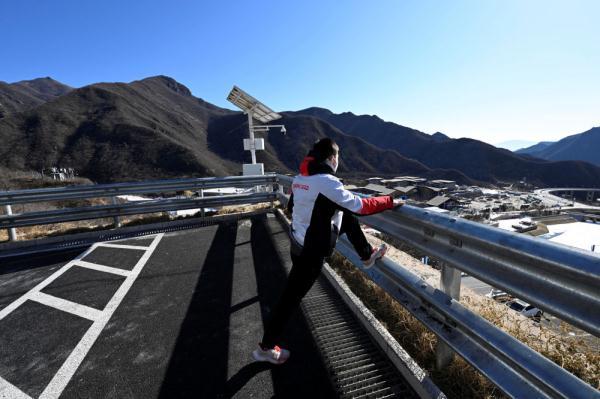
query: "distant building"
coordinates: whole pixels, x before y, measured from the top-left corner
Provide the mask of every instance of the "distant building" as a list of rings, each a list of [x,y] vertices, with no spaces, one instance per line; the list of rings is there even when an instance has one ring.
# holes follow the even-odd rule
[[[390,189],[384,186],[375,184],[369,184],[366,186],[362,188],[373,192],[376,195],[391,195],[395,193],[395,189]]]
[[[443,188],[448,190],[452,189],[452,190],[456,188],[456,181],[450,180],[445,180],[439,179],[437,180],[432,180],[428,182],[428,185],[432,187]]]
[[[75,176],[75,170],[72,168],[64,168],[53,167],[42,170],[42,176],[48,176],[54,180],[65,181],[63,180],[73,179]]]
[[[379,177],[371,177],[366,179],[369,184],[380,184],[382,182],[383,178]]]
[[[403,182],[403,180],[398,178],[395,178],[391,179],[385,179],[381,180],[381,184],[384,185],[389,188],[393,188]]]
[[[468,198],[473,199],[477,197],[481,196],[482,193],[480,189],[473,189],[469,187],[470,188],[465,188],[458,191],[454,191],[452,195],[457,196],[464,198]]]
[[[458,205],[458,201],[451,197],[447,197],[442,195],[435,197],[428,201],[427,205],[431,207],[436,207],[444,209],[449,210],[456,208]]]
[[[426,202],[437,196],[445,194],[445,192],[443,189],[434,187],[426,186],[417,186],[417,192],[415,196],[415,199]]]
[[[397,186],[393,188],[399,195],[408,197],[409,198],[413,198],[416,196],[417,192],[417,187],[415,186],[404,186],[406,187],[401,186]]]
[[[394,181],[394,186],[415,186],[419,184],[423,184],[428,180],[424,178],[415,177],[411,176],[397,176],[399,177],[394,177],[394,179],[390,179],[390,181]]]

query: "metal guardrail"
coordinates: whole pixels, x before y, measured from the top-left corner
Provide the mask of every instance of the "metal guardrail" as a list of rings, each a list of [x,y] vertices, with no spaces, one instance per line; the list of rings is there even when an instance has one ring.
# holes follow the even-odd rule
[[[233,195],[188,199],[166,199],[146,201],[140,201],[122,204],[60,209],[56,210],[0,216],[0,228],[12,228],[92,219],[117,217],[130,215],[178,210],[253,203],[264,202],[270,202],[276,199],[276,195],[272,193],[254,193],[250,194]]]
[[[0,191],[0,205],[13,205],[23,203],[27,203],[75,199],[106,197],[131,194],[154,193],[188,190],[197,190],[224,187],[251,187],[259,185],[272,184],[276,183],[276,175],[266,175],[262,176],[240,176],[163,180],[95,185],[86,185],[52,188],[6,191]]]
[[[569,248],[546,240],[523,235],[417,208],[407,206],[384,215],[374,215],[361,219],[369,226],[398,238],[421,250],[466,273],[529,302],[550,313],[596,336],[600,336],[600,312],[590,312],[590,309],[600,309],[600,257],[590,252]]]
[[[7,214],[0,216],[0,228],[8,229],[11,241],[16,240],[15,228],[29,226],[103,218],[114,218],[116,227],[120,227],[119,217],[129,215],[199,208],[203,209],[211,207],[274,201],[277,196],[271,192],[257,192],[242,194],[182,199],[160,199],[117,204],[116,195],[171,192],[185,190],[201,190],[223,187],[240,187],[273,186],[276,182],[276,175],[265,175],[263,176],[239,176],[215,178],[181,179],[95,185],[74,186],[59,188],[6,191],[0,191],[0,205],[4,205]],[[60,209],[44,211],[21,213],[12,213],[11,204],[94,198],[98,197],[113,197],[112,205],[107,205]]]
[[[405,205],[399,209],[361,218],[361,222],[403,241],[444,262],[442,273],[441,290],[433,288],[387,258],[366,272],[373,281],[386,291],[437,335],[439,339],[485,375],[510,397],[547,397],[584,398],[599,397],[598,391],[461,305],[457,300],[460,287],[460,270],[529,302],[595,335],[600,336],[600,313],[594,310],[600,309],[600,256],[576,249],[572,249],[544,240],[518,234]],[[338,245],[338,251],[362,269],[362,264],[343,238]],[[290,186],[292,179],[286,176],[279,176],[280,185]],[[288,200],[280,189],[279,196],[284,203]]]

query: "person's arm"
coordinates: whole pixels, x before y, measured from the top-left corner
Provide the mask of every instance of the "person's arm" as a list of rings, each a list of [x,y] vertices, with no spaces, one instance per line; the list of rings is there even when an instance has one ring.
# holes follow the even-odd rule
[[[381,212],[388,209],[392,209],[395,205],[393,198],[390,196],[384,196],[363,198],[345,189],[339,180],[331,178],[326,181],[321,189],[322,194],[342,208],[359,215],[369,215]]]

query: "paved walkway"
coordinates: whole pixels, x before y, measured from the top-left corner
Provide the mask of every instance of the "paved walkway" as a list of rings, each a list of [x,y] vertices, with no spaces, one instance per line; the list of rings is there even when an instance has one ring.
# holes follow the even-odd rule
[[[293,351],[289,362],[278,367],[252,362],[250,354],[262,336],[263,322],[280,293],[289,261],[285,251],[287,237],[282,228],[274,228],[272,214],[197,229],[108,243],[98,243],[83,253],[71,252],[3,263],[0,267],[0,397],[97,398],[320,397],[333,397],[326,370],[315,348],[313,340],[302,314],[298,311],[287,331],[287,345]]]

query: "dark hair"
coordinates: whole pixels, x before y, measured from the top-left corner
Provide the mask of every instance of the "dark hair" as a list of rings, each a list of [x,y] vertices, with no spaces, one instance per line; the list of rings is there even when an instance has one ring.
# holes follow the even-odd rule
[[[314,144],[312,149],[309,154],[309,155],[314,157],[316,162],[320,163],[324,161],[331,156],[337,154],[339,150],[339,148],[335,141],[329,138],[324,138],[319,140]]]

